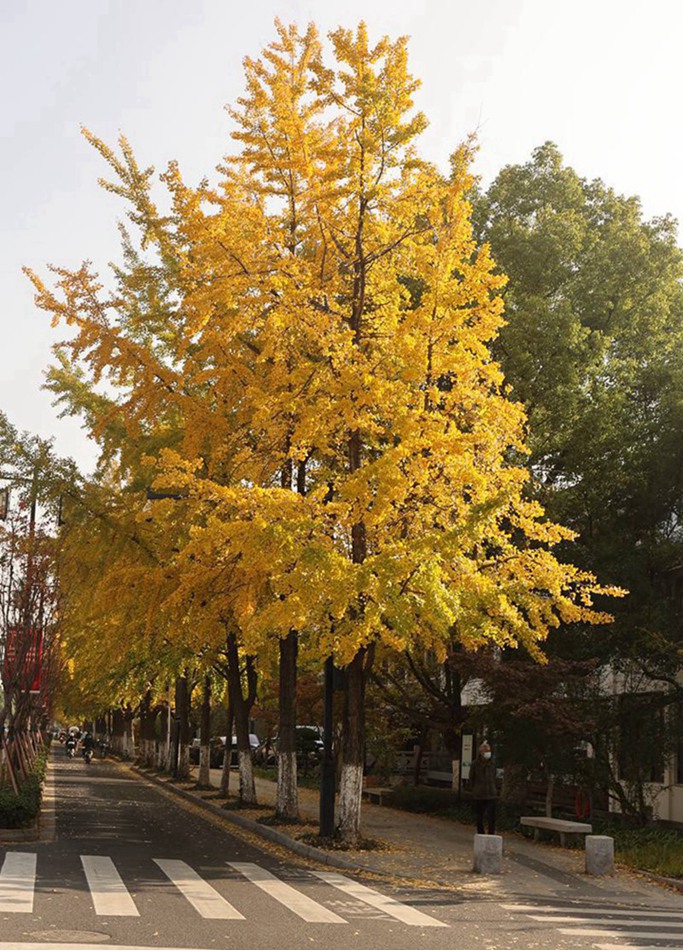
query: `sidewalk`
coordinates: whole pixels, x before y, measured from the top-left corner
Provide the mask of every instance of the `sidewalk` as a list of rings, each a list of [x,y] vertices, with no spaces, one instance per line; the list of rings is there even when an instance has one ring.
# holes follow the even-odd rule
[[[588,877],[583,870],[583,850],[574,851],[525,839],[514,833],[504,834],[503,875],[487,877],[472,873],[473,827],[435,817],[410,813],[389,807],[363,802],[362,827],[364,837],[379,842],[380,848],[370,850],[322,852],[302,844],[301,836],[307,833],[315,835],[318,821],[318,791],[299,788],[299,802],[302,824],[297,826],[263,824],[259,821],[271,813],[267,810],[226,810],[210,794],[186,785],[181,789],[166,779],[160,781],[164,786],[254,833],[258,834],[313,860],[326,860],[348,870],[369,872],[407,884],[454,889],[474,897],[515,900],[530,899],[573,901],[606,901],[647,908],[654,903],[681,911],[683,894],[656,882],[646,875],[623,870],[610,877]],[[259,805],[273,806],[277,787],[274,781],[255,778]],[[217,788],[220,782],[220,770],[211,770],[211,784]],[[230,780],[233,793],[238,779],[234,771]],[[159,778],[143,772],[158,783]]]

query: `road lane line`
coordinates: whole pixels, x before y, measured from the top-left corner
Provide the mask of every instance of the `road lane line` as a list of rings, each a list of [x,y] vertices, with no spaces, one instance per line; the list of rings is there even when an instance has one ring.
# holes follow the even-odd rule
[[[0,912],[23,913],[33,913],[33,908],[37,857],[35,853],[13,852],[7,852],[0,875]]]
[[[644,921],[640,919],[628,916],[628,918],[616,920],[608,920],[604,917],[601,919],[607,924],[617,925],[625,927],[631,925],[667,926],[675,928],[683,928],[683,922],[664,920],[650,920]],[[566,923],[596,923],[600,922],[601,918],[589,917],[581,915],[572,916],[538,915],[529,915],[532,920],[543,922]]]
[[[154,859],[155,862],[169,879],[192,905],[203,918],[212,919],[225,919],[244,920],[243,915],[227,901],[191,867],[181,860]]]
[[[109,857],[81,855],[81,860],[92,898],[96,914],[103,916],[139,916],[139,912],[112,861]]]
[[[632,917],[666,917],[670,919],[683,918],[683,912],[664,910],[629,910],[598,908],[586,908],[582,906],[577,906],[577,910],[583,915],[621,916]],[[528,913],[540,913],[545,914],[549,912],[554,913],[567,912],[573,908],[567,906],[563,907],[552,906],[501,904],[502,908],[511,911],[518,911]]]
[[[228,862],[229,866],[235,870],[304,920],[311,923],[337,923],[346,924],[345,920],[323,906],[277,878],[268,871],[254,863]]]
[[[596,936],[606,938],[642,939],[656,940],[660,941],[665,940],[680,940],[681,933],[662,933],[655,931],[633,932],[635,931],[611,931],[603,929],[579,928],[558,928],[560,933],[565,935]],[[641,946],[640,950],[645,950]]]
[[[596,950],[668,950],[668,948],[660,944],[656,945],[652,944],[650,945],[638,944],[638,945],[619,943],[620,944],[601,944],[595,944]]]
[[[108,950],[187,950],[187,948],[179,948],[154,946],[152,949],[149,945],[143,946],[119,945],[104,944],[100,943],[94,944],[70,943],[44,942],[25,942],[0,942],[0,950],[47,950],[77,950],[103,950],[103,946]]]
[[[403,923],[415,926],[448,927],[449,925],[433,918],[416,909],[342,875],[334,872],[323,872],[313,871],[314,875],[323,881],[337,888],[346,894],[378,909]]]

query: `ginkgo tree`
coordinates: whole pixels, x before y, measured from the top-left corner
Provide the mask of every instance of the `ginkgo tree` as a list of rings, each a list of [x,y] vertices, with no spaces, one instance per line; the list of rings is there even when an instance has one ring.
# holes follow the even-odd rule
[[[86,264],[75,272],[59,269],[55,291],[32,273],[39,305],[73,328],[55,384],[73,410],[92,412],[94,434],[112,432],[93,394],[104,379],[116,394],[115,454],[122,465],[137,454],[144,431],[147,469],[159,490],[181,495],[186,529],[168,535],[166,572],[173,578],[162,608],[224,631],[250,657],[272,648],[274,637],[346,668],[338,832],[348,844],[358,841],[364,753],[364,690],[376,650],[428,649],[441,656],[455,636],[466,649],[520,644],[540,659],[548,629],[574,620],[600,624],[610,618],[593,604],[595,595],[619,592],[601,588],[592,576],[558,560],[551,549],[572,533],[546,520],[541,506],[527,497],[523,410],[509,400],[489,348],[502,324],[501,278],[486,246],[477,247],[470,226],[471,146],[456,151],[449,177],[421,158],[416,145],[427,121],[412,102],[418,83],[407,70],[407,40],[370,42],[365,25],[334,31],[325,50],[313,26],[304,33],[277,23],[277,37],[258,60],[245,60],[246,92],[234,108],[236,150],[223,159],[215,185],[188,186],[174,162],[162,176],[171,209],[162,213],[154,199],[153,171],[140,168],[125,138],[118,153],[88,133],[115,175],[107,186],[125,199],[137,239],[125,233],[123,260],[108,291]]]

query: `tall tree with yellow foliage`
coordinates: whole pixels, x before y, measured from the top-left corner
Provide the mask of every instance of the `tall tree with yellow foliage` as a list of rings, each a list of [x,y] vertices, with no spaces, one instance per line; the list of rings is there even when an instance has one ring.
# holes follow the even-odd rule
[[[313,26],[303,34],[277,23],[277,38],[258,60],[246,60],[247,91],[233,112],[238,150],[223,161],[217,186],[188,187],[173,163],[162,177],[170,193],[172,211],[162,216],[152,199],[152,172],[139,168],[125,139],[121,157],[90,135],[117,175],[110,188],[128,200],[141,240],[137,251],[128,237],[114,292],[106,294],[88,269],[58,275],[63,294],[55,295],[34,275],[39,304],[75,327],[69,358],[88,367],[90,394],[103,373],[119,392],[120,458],[134,455],[142,432],[157,486],[186,496],[183,507],[188,529],[167,545],[173,590],[164,607],[195,611],[256,657],[278,638],[289,666],[296,645],[346,668],[338,833],[349,844],[358,841],[364,752],[364,690],[376,648],[428,648],[441,656],[454,634],[466,648],[520,643],[540,658],[543,637],[560,622],[608,620],[591,602],[600,589],[593,577],[557,560],[551,548],[572,533],[546,521],[540,506],[525,497],[524,412],[508,400],[489,348],[502,324],[501,287],[487,247],[476,247],[470,224],[469,146],[456,151],[449,179],[420,157],[415,145],[427,121],[412,105],[418,84],[407,70],[407,40],[369,42],[366,27],[332,32],[327,55]],[[59,385],[74,399],[74,385],[63,376]]]

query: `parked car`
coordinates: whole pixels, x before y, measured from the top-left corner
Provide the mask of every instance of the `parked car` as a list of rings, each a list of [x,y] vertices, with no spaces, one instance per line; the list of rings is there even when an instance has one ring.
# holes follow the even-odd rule
[[[313,725],[301,725],[296,727],[296,742],[297,764],[304,769],[318,763],[322,757],[323,751],[323,731],[321,727]],[[263,744],[256,755],[257,761],[267,765],[275,765],[277,761],[277,755],[279,744],[279,739],[276,735],[272,740]]]
[[[250,733],[249,738],[250,747],[253,757],[255,757],[261,745],[261,741],[256,734]],[[232,737],[231,752],[231,766],[238,766],[237,741],[237,737],[233,735]],[[226,737],[222,737],[223,743],[225,743]],[[223,745],[223,750],[225,749],[225,745]]]
[[[221,768],[223,764],[223,760],[225,751],[225,737],[212,737],[210,741],[210,768]],[[199,738],[196,738],[191,741],[189,752],[190,764],[199,765],[200,757],[200,750],[201,742]]]

